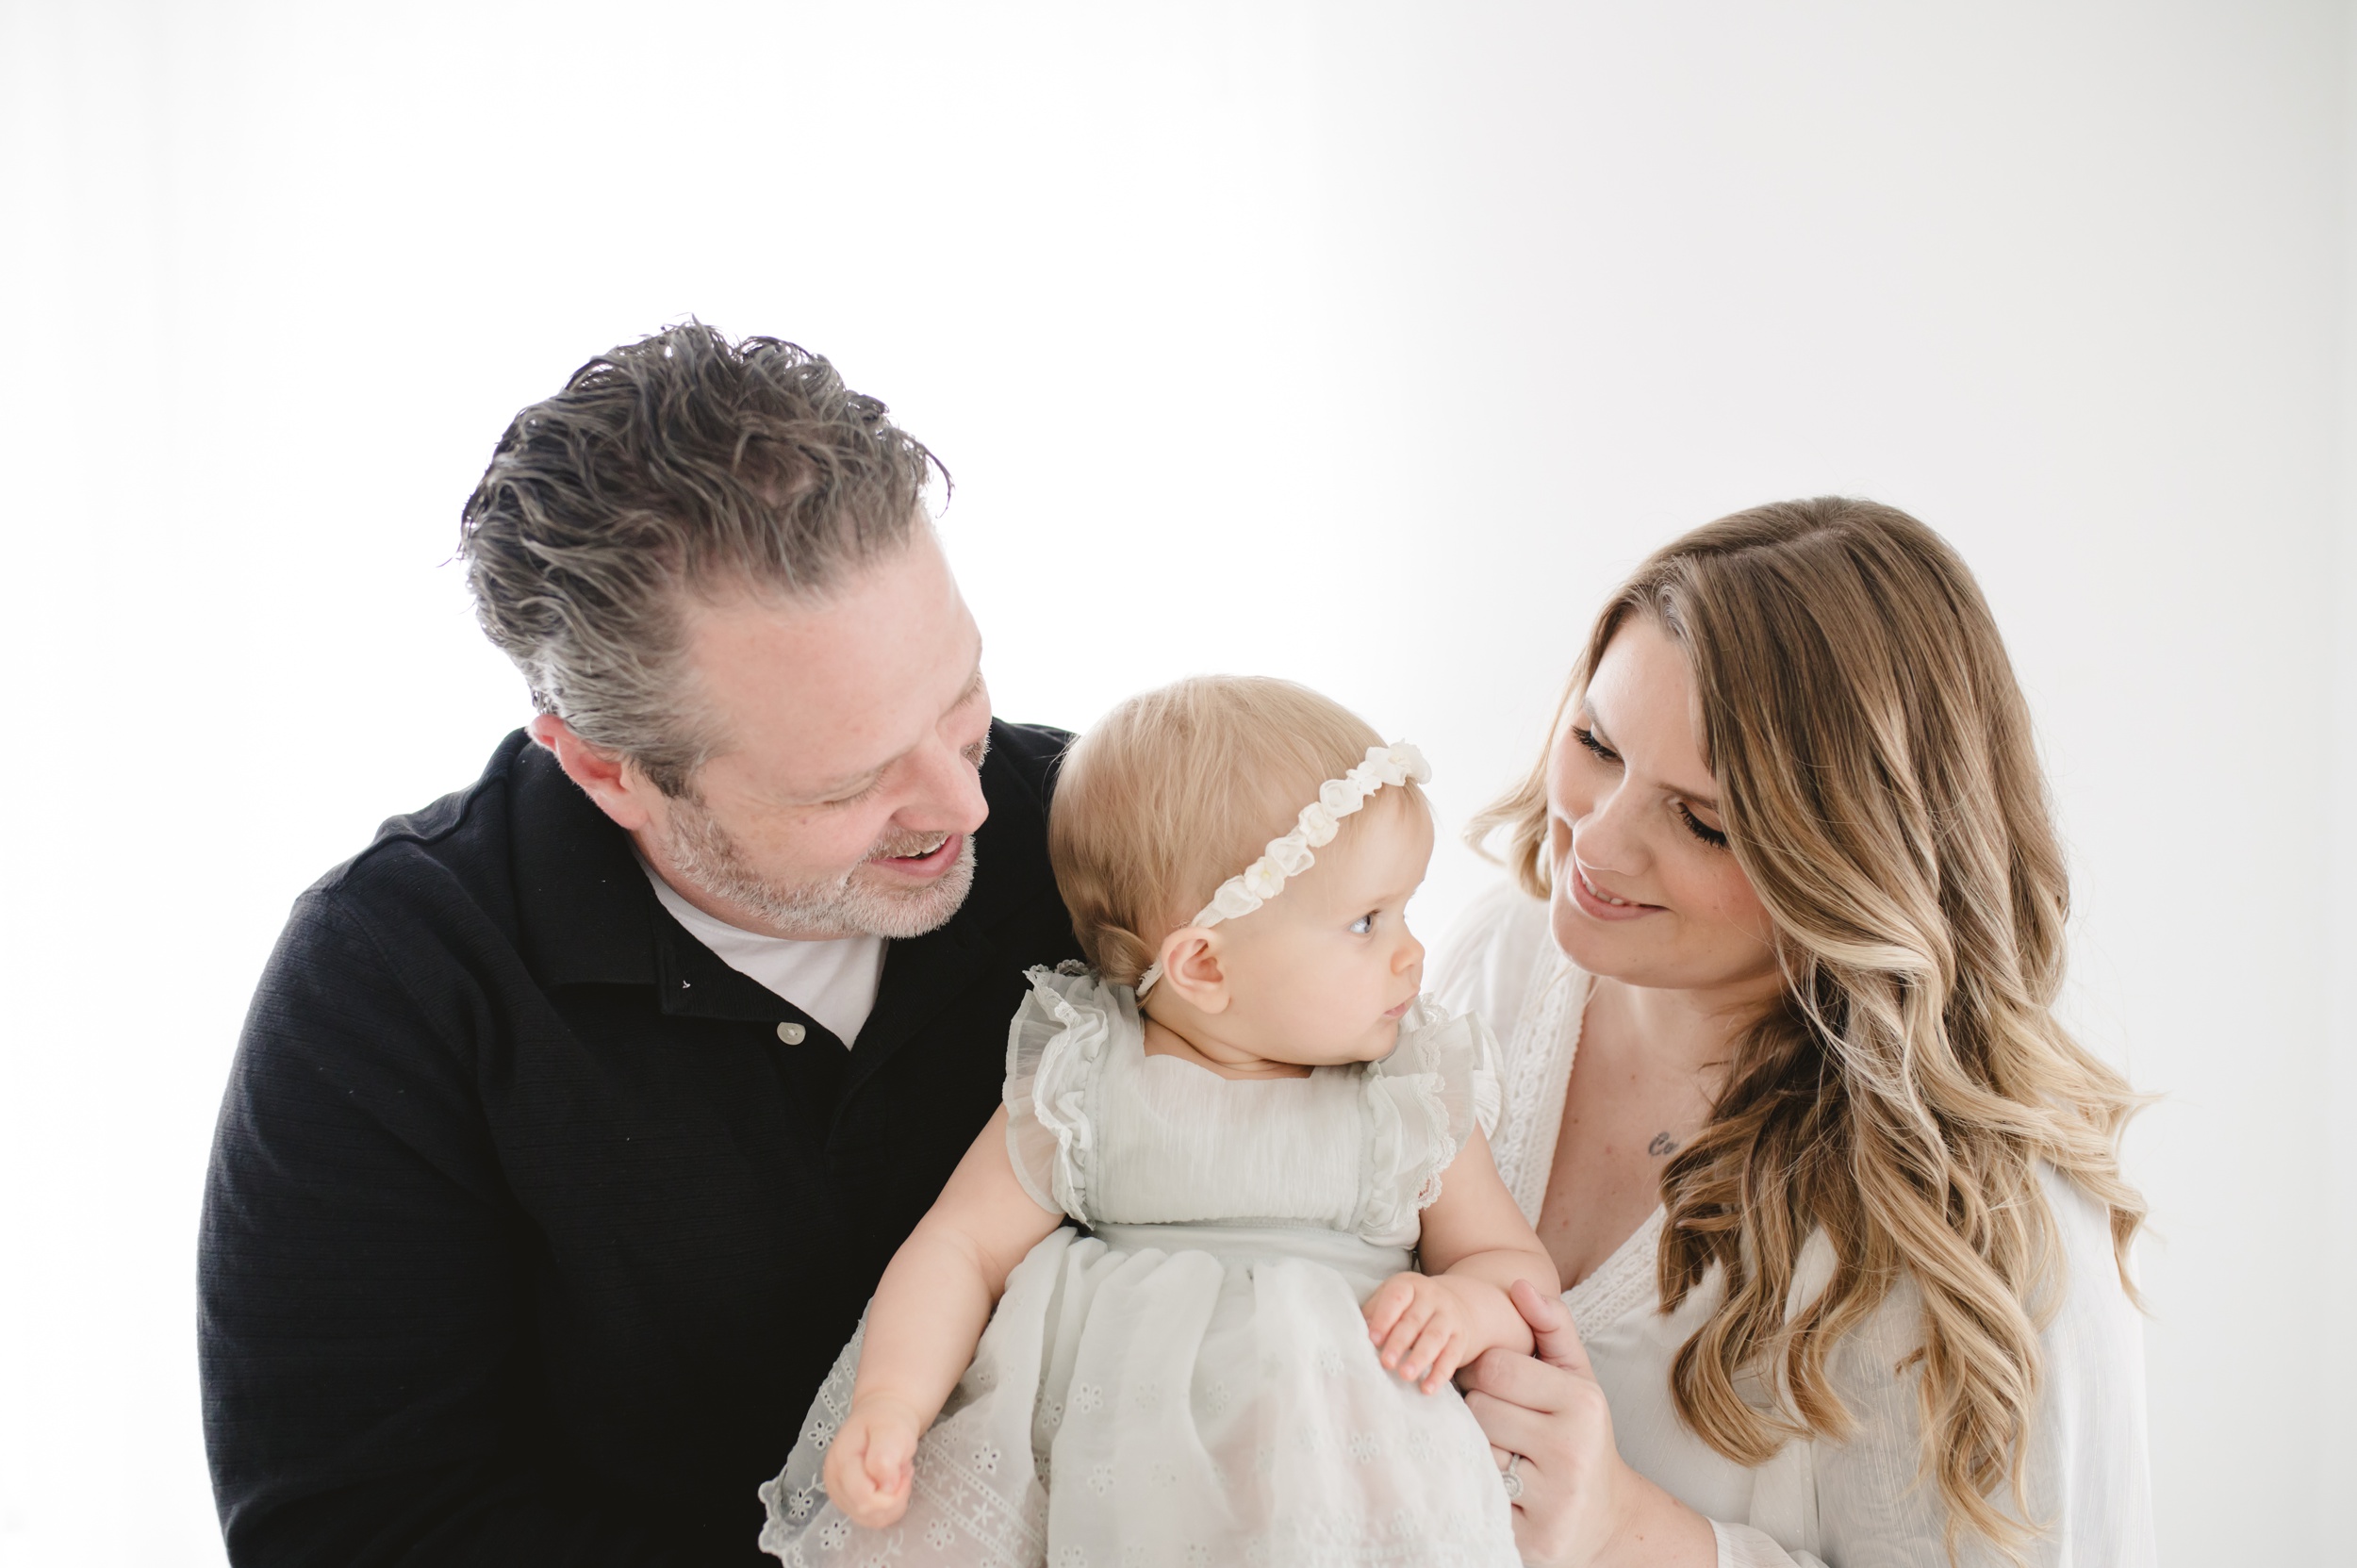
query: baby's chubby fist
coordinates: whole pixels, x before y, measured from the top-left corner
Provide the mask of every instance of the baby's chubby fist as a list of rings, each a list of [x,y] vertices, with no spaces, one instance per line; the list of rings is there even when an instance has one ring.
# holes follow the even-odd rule
[[[1460,1294],[1444,1279],[1406,1271],[1390,1278],[1369,1296],[1362,1310],[1382,1365],[1428,1394],[1437,1393],[1473,1354],[1472,1314]]]
[[[901,1518],[909,1505],[915,1448],[927,1425],[913,1410],[889,1397],[857,1398],[827,1451],[822,1473],[826,1492],[838,1510],[854,1524],[868,1529],[885,1528]]]

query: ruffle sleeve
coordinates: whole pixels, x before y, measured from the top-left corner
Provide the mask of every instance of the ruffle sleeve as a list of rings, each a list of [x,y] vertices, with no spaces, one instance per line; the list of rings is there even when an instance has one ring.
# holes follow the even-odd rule
[[[1397,1047],[1391,1055],[1367,1068],[1359,1233],[1376,1245],[1411,1246],[1420,1230],[1419,1213],[1441,1196],[1442,1174],[1477,1130],[1486,1136],[1494,1131],[1502,1102],[1495,1040],[1487,1025],[1472,1014],[1451,1014],[1421,997],[1403,1019]]]
[[[1052,970],[1035,966],[1027,972],[1032,987],[1011,1020],[1002,1099],[1008,1113],[1008,1151],[1017,1180],[1037,1204],[1084,1224],[1096,1139],[1091,1105],[1101,1065],[1123,1005],[1122,994],[1079,966],[1068,964]]]

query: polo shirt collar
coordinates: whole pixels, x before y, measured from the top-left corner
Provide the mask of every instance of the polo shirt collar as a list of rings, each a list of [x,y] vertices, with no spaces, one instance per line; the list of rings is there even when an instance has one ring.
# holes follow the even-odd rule
[[[519,731],[506,744],[520,948],[528,965],[545,988],[585,984],[653,985],[666,1014],[765,1021],[780,1017],[782,999],[721,961],[661,909],[626,834],[563,773],[552,755]],[[876,1007],[859,1037],[861,1057],[903,1039],[969,982],[985,959],[980,934],[1042,894],[1054,898],[1038,817],[1045,814],[1013,767],[994,758],[983,765],[983,785],[993,814],[976,835],[977,874],[971,893],[948,923],[925,936],[889,942]]]

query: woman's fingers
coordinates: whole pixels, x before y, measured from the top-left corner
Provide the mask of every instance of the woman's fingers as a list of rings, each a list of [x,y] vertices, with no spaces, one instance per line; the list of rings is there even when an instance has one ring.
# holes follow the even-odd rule
[[[1548,1414],[1560,1413],[1574,1397],[1573,1389],[1580,1375],[1511,1351],[1492,1347],[1473,1360],[1459,1375],[1460,1385],[1469,1392],[1479,1391],[1500,1401]]]
[[[1570,1313],[1559,1297],[1542,1291],[1525,1280],[1516,1280],[1509,1290],[1509,1298],[1533,1332],[1536,1357],[1551,1366],[1592,1378],[1591,1367]]]
[[[1536,1459],[1561,1444],[1569,1434],[1561,1430],[1561,1418],[1504,1401],[1477,1392],[1466,1394],[1466,1403],[1493,1448]]]

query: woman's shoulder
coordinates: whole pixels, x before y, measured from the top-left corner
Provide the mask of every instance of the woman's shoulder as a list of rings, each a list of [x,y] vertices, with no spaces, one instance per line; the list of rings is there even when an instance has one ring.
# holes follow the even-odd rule
[[[1552,941],[1548,903],[1526,893],[1510,880],[1502,879],[1473,900],[1442,941],[1427,990],[1447,1011],[1475,1014],[1502,1035],[1511,1027],[1512,1015],[1527,993],[1532,973],[1541,962],[1560,963]]]
[[[2143,1315],[2124,1286],[2111,1240],[2109,1207],[2043,1162],[2036,1176],[2053,1223],[2055,1250],[2043,1292],[2028,1304],[2038,1328],[2039,1411],[2030,1428],[2040,1466],[2054,1462],[2054,1446],[2092,1433],[2125,1445],[2122,1461],[2142,1457]],[[1831,1368],[1844,1396],[1906,1452],[1916,1431],[1913,1379],[1891,1375],[1919,1356],[1924,1333],[1922,1298],[1912,1279],[1903,1274],[1867,1320],[1834,1347]],[[1787,1308],[1795,1313],[1829,1281],[1834,1264],[1832,1246],[1821,1231],[1803,1247]]]

